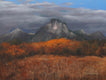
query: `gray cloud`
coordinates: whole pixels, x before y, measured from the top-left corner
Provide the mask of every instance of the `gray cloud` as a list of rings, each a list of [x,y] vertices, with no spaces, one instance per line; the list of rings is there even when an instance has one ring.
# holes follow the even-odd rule
[[[61,5],[59,6],[54,3],[45,2],[41,3],[27,4],[19,4],[19,5],[12,3],[14,2],[4,1],[0,1],[0,34],[5,33],[12,29],[13,28],[18,27],[22,28],[27,29],[34,32],[49,21],[52,18],[58,18],[62,20],[67,23],[70,29],[74,30],[83,29],[87,32],[101,31],[102,32],[105,34],[106,34],[106,11],[104,10],[95,10],[80,8],[72,8],[64,7]]]

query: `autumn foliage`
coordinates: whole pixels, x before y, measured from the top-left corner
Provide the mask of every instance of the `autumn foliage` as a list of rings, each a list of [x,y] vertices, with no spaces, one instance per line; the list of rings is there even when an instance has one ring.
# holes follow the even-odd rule
[[[60,39],[56,39],[45,42],[41,42],[25,43],[18,44],[4,43],[0,44],[0,80],[106,80],[106,56],[106,41],[93,40],[89,41],[82,41],[70,40],[62,38]]]
[[[39,54],[40,55],[45,55],[43,54],[48,55],[60,55],[67,56],[71,55],[80,56],[91,56],[89,55],[98,56],[102,56],[106,55],[106,42],[104,41],[81,41],[69,40],[62,38],[60,39],[56,39],[45,42],[41,42],[37,43],[36,42],[30,43],[22,43],[18,45],[12,44],[12,45],[8,43],[2,43],[0,46],[0,56],[1,58],[5,58],[9,57],[10,59],[17,58],[22,58],[35,55]]]
[[[0,65],[0,80],[106,80],[106,60],[105,56],[104,58],[93,56],[81,57],[83,58],[72,56],[66,57],[62,56],[58,56],[48,55],[50,56],[44,55],[40,55],[42,56],[37,55],[36,56],[24,58],[24,59],[12,61],[2,65]]]

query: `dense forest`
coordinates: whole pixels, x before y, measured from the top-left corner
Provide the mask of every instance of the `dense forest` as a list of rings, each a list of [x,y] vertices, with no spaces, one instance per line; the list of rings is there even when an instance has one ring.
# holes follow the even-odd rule
[[[33,43],[35,42],[31,43],[18,43],[18,41],[12,41],[9,43],[4,43],[0,44],[0,57],[4,59],[4,58],[8,58],[9,57],[10,59],[17,58],[22,58],[35,55],[53,55],[68,56],[72,56],[70,55],[77,56],[101,56],[101,57],[106,55],[106,41],[104,40],[105,41],[101,40],[102,41],[98,40],[84,41],[69,40],[62,38],[60,39],[56,39],[45,42]]]

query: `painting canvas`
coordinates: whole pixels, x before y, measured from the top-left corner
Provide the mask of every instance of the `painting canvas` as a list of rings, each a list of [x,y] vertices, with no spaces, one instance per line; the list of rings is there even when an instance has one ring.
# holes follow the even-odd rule
[[[0,80],[106,80],[106,0],[0,0]]]

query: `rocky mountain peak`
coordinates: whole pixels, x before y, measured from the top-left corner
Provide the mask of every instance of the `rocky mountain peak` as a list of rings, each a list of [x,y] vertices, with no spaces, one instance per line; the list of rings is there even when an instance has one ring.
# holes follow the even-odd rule
[[[97,34],[103,34],[99,31],[92,33],[95,34],[99,35]]]
[[[96,31],[98,32],[95,32],[91,34],[90,35],[95,39],[105,39],[105,37],[100,31]]]
[[[56,23],[54,22],[62,23],[62,21],[58,19],[51,19],[51,23]]]
[[[80,30],[74,31],[76,34],[81,35],[86,35],[87,33],[82,29]]]
[[[24,32],[19,28],[17,28],[10,33],[17,33]]]
[[[51,19],[51,20],[45,27],[48,32],[58,35],[62,33],[69,33],[69,31],[67,25],[65,23],[58,19]]]
[[[87,33],[82,29],[79,31],[84,34],[85,33]]]

